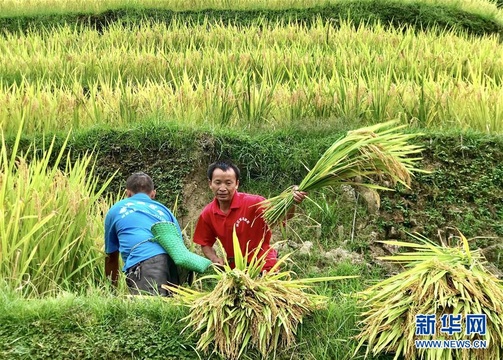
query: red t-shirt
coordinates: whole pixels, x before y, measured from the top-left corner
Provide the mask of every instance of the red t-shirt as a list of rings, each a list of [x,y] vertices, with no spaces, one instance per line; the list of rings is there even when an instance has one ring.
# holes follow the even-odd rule
[[[256,249],[262,239],[264,239],[261,250],[258,256],[260,256],[270,248],[271,231],[265,222],[262,216],[263,209],[255,204],[257,204],[265,199],[261,196],[242,193],[236,191],[232,199],[229,212],[225,214],[220,210],[218,202],[216,198],[204,208],[198,220],[194,234],[193,241],[198,244],[204,246],[213,246],[217,238],[220,240],[226,252],[228,258],[234,257],[233,244],[233,229],[235,225],[237,235],[243,255],[246,253],[246,247],[248,242],[248,250],[250,253]],[[277,252],[272,248],[267,256],[264,270],[270,270],[277,260]]]

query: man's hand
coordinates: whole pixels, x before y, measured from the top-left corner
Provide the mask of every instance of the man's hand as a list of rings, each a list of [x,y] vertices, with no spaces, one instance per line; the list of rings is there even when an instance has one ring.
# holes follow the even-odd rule
[[[219,265],[224,265],[224,260],[217,256],[216,252],[212,246],[202,246],[202,251],[205,256],[213,263]]]
[[[300,203],[307,197],[307,192],[297,190],[300,188],[296,185],[294,186],[293,187],[293,197],[295,202],[299,204]]]
[[[223,259],[222,259],[218,257],[215,257],[209,260],[213,261],[211,262],[217,265],[222,265],[223,267],[224,263]]]
[[[300,204],[307,196],[307,192],[301,191],[298,190],[299,187],[295,184],[292,188],[293,193],[293,197],[296,204]],[[286,215],[286,219],[288,220],[288,219],[292,218],[295,212],[295,206],[291,206]]]

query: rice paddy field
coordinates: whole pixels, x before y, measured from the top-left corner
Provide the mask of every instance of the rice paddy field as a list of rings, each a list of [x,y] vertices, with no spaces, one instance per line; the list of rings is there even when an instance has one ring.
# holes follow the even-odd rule
[[[114,22],[102,30],[84,26],[74,27],[59,25],[26,32],[22,37],[17,33],[7,33],[0,41],[2,74],[0,85],[0,117],[4,131],[15,132],[23,118],[26,132],[78,129],[100,124],[126,127],[147,121],[181,123],[196,127],[232,127],[240,129],[260,128],[271,129],[322,123],[348,125],[373,123],[395,118],[414,127],[441,129],[468,129],[493,134],[501,133],[503,57],[498,34],[483,37],[460,36],[444,29],[420,31],[412,27],[388,28],[382,25],[341,23],[319,17],[308,25],[289,20],[272,21],[258,17],[247,26],[223,24],[213,20],[187,21],[175,18],[170,22],[140,20],[130,25]]]
[[[288,267],[302,277],[358,275],[362,278],[314,285],[314,290],[330,299],[326,307],[306,318],[297,331],[297,343],[275,353],[277,359],[363,359],[366,349],[357,349],[360,308],[353,294],[401,269],[377,259],[396,250],[377,245],[376,240],[408,238],[407,233],[416,231],[451,242],[458,229],[473,239],[472,247],[481,248],[495,274],[503,272],[503,202],[503,3],[495,0],[366,0],[362,1],[336,0],[189,0],[3,0],[0,4],[0,128],[2,132],[0,180],[0,359],[220,359],[219,354],[198,352],[195,338],[182,331],[187,310],[160,299],[129,299],[124,283],[112,290],[104,279],[103,216],[112,203],[123,196],[123,179],[138,169],[151,173],[158,188],[159,199],[174,208],[190,244],[195,220],[209,198],[204,177],[207,164],[219,157],[232,157],[242,169],[244,191],[273,196],[300,180],[328,146],[347,131],[392,120],[417,137],[416,143],[424,148],[422,165],[427,172],[415,174],[410,190],[399,186],[392,192],[383,192],[378,202],[345,187],[315,193],[286,229],[274,233],[282,252],[294,252]],[[456,355],[452,359],[489,359],[488,355]],[[379,352],[372,359],[393,359],[394,353]],[[240,358],[253,359],[260,355],[251,351]]]

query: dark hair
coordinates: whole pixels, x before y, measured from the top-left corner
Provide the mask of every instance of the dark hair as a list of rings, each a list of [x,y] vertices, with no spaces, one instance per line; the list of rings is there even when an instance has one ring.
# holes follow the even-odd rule
[[[134,194],[139,193],[146,193],[148,194],[154,190],[154,185],[151,177],[143,172],[137,172],[130,175],[126,181],[126,189],[132,191]]]
[[[210,181],[212,180],[213,173],[216,168],[220,169],[224,172],[230,170],[228,169],[233,169],[235,173],[236,177],[236,180],[239,181],[240,176],[240,172],[239,168],[230,161],[226,160],[222,160],[224,161],[217,161],[209,165],[207,172],[207,176]]]

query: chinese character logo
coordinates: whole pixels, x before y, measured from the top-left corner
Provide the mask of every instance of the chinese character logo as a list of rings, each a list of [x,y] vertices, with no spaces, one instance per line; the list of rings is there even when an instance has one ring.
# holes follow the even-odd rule
[[[436,321],[435,318],[435,314],[423,315],[424,314],[419,314],[417,315],[416,316],[416,330],[415,334],[418,335],[434,335],[435,333],[435,325]]]
[[[451,335],[455,333],[461,333],[462,329],[461,320],[461,314],[456,315],[450,314],[445,314],[441,316],[441,322],[442,326],[440,330],[442,332],[447,333]]]
[[[486,335],[487,318],[485,314],[467,314],[466,317],[466,335],[477,334],[482,335]]]

